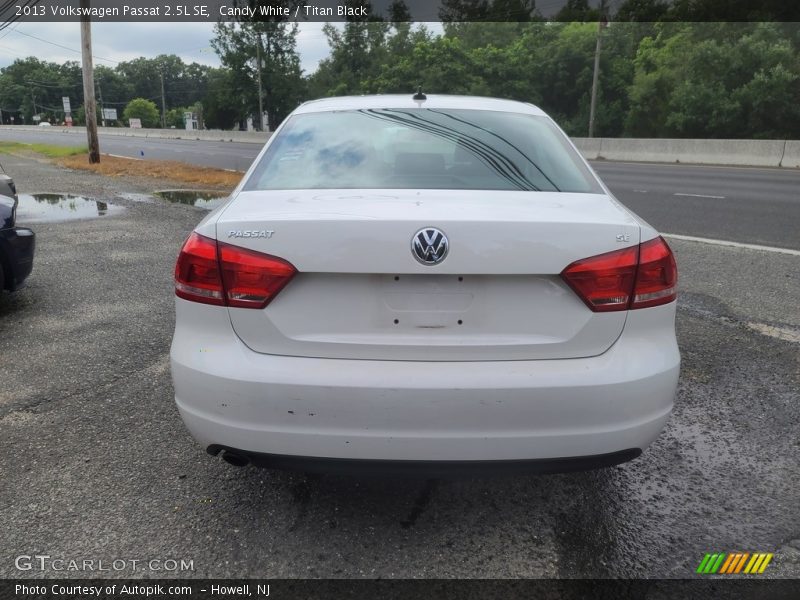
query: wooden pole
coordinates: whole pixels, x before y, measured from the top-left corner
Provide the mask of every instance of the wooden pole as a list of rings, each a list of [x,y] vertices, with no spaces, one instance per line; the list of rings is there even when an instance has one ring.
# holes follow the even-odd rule
[[[89,163],[94,164],[100,162],[99,142],[98,140],[93,68],[91,42],[91,22],[88,14],[89,0],[80,0],[80,6],[84,9],[81,19],[82,74],[83,80],[84,103],[87,137],[89,152]]]
[[[166,129],[166,108],[165,99],[164,76],[164,66],[162,63],[160,66],[161,96],[162,103],[161,120],[161,127]]]
[[[590,115],[589,119],[588,136],[590,138],[594,137],[594,131],[596,104],[597,98],[600,63],[602,32],[606,25],[605,8],[605,0],[601,0],[600,7],[600,20],[598,23],[598,27],[594,60],[594,67],[591,94],[590,107]]]
[[[259,120],[259,125],[260,131],[264,131],[263,93],[261,71],[261,33],[259,31],[257,37],[256,54],[257,52],[257,70],[258,92]]]

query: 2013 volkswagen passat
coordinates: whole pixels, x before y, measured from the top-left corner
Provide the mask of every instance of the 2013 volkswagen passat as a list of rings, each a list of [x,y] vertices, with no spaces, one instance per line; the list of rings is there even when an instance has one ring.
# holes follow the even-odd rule
[[[175,266],[176,326],[170,357],[177,405],[189,432],[212,454],[222,453],[227,462],[313,470],[351,466],[419,474],[431,470],[457,474],[483,465],[496,472],[509,467],[540,471],[562,471],[615,464],[635,457],[659,435],[673,406],[680,360],[674,329],[677,271],[671,250],[655,230],[616,200],[553,121],[534,105],[491,98],[422,95],[351,97],[310,101],[296,109],[273,135],[227,202],[206,217],[186,240]]]

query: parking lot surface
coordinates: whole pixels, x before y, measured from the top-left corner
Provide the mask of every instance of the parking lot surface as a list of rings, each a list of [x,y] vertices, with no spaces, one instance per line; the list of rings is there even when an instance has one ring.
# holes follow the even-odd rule
[[[800,310],[800,256],[671,240],[681,272],[677,328],[684,363],[675,410],[663,435],[638,460],[614,468],[584,473],[455,481],[372,479],[337,476],[314,477],[231,466],[204,453],[185,431],[173,403],[167,356],[174,322],[172,270],[179,245],[205,213],[200,209],[122,194],[150,192],[153,184],[67,171],[28,159],[10,157],[2,161],[22,192],[70,192],[125,208],[102,217],[36,225],[37,255],[33,274],[24,290],[0,296],[0,474],[0,577],[65,576],[54,569],[18,571],[15,557],[40,553],[65,559],[191,561],[191,569],[176,572],[140,567],[102,574],[123,577],[690,577],[706,552],[775,552],[766,576],[800,577]],[[91,569],[67,575],[98,576]]]

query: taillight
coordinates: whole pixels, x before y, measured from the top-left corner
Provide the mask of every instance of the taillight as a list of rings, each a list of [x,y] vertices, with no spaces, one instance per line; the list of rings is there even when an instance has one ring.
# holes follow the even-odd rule
[[[610,252],[574,262],[562,271],[561,276],[593,312],[607,312],[651,307],[672,302],[676,297],[677,269],[673,255],[663,238],[659,237],[637,246]]]
[[[217,246],[216,241],[193,232],[183,245],[176,263],[175,272],[175,292],[177,296],[187,300],[208,304],[219,305],[224,305],[224,292],[217,257]]]
[[[295,268],[289,263],[279,258],[219,242],[219,256],[227,303],[229,307],[252,308],[264,308],[283,288],[292,278],[296,272]]]
[[[568,266],[561,274],[564,279],[587,305],[594,312],[604,312],[628,309],[633,289],[639,250],[637,246],[618,250],[577,261]]]
[[[201,303],[243,308],[264,308],[294,276],[296,269],[289,263],[279,258],[242,248],[221,243],[193,232],[183,246],[177,261],[175,271],[175,294],[184,299]]]
[[[631,309],[644,308],[669,303],[677,298],[677,266],[671,250],[663,238],[659,237],[640,244],[639,258],[634,295],[631,305]]]

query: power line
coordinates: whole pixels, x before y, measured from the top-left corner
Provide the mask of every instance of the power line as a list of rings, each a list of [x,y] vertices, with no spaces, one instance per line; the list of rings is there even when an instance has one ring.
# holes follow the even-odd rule
[[[16,23],[13,28],[6,32],[1,36],[0,35],[0,40],[4,38],[11,33],[18,27],[19,23]]]
[[[17,29],[12,31],[12,33],[20,34],[52,45],[75,53],[80,54],[82,53],[78,50],[47,40],[34,35],[26,33]],[[115,60],[93,55],[93,58],[116,64],[120,62]]]
[[[10,12],[12,8],[18,6],[22,9],[35,6],[40,0],[25,0],[24,3],[20,4],[14,0],[9,0],[0,7],[0,14],[5,14]],[[0,31],[1,31],[20,19],[24,13],[23,9],[12,15],[8,20],[0,24]]]

